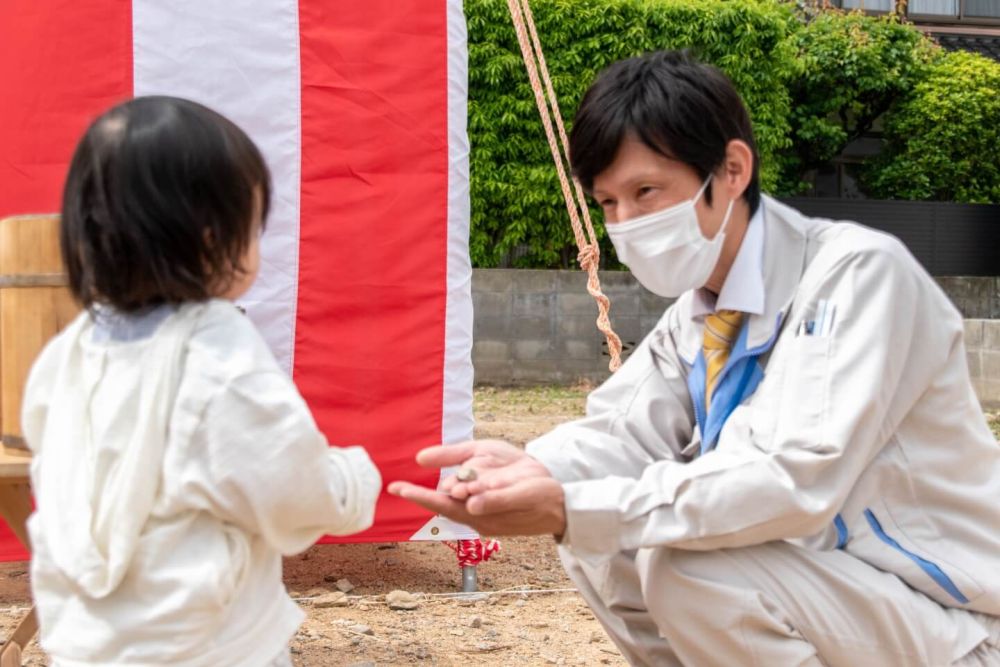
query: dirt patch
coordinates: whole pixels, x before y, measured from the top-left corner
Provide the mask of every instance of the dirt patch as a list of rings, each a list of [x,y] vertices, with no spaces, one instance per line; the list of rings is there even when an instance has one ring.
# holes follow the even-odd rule
[[[460,573],[451,551],[441,544],[357,545],[320,546],[286,563],[286,581],[293,596],[312,598],[336,589],[335,581],[345,578],[357,587],[348,598],[349,606],[320,609],[306,607],[308,618],[292,645],[297,665],[391,665],[421,662],[432,665],[497,664],[515,662],[528,665],[561,664],[625,664],[563,573],[551,539],[515,538],[503,540],[503,550],[479,568],[480,590],[489,593],[483,596],[459,597]],[[388,607],[384,596],[395,588],[418,593],[418,608],[399,612]]]
[[[474,409],[477,438],[497,438],[522,446],[532,439],[550,430],[560,423],[584,414],[586,396],[592,388],[588,385],[579,385],[571,387],[541,387],[526,389],[508,389],[488,387],[477,388],[474,399]]]

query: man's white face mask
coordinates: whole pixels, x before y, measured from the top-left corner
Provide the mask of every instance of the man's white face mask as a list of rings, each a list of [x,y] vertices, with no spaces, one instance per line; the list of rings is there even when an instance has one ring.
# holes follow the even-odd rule
[[[677,297],[689,290],[702,287],[709,279],[721,253],[725,237],[725,230],[733,210],[734,200],[730,202],[721,226],[713,239],[704,238],[699,226],[696,205],[711,180],[710,174],[693,199],[687,200],[662,210],[619,223],[606,225],[606,230],[619,258],[631,271],[642,285],[651,292],[664,297]]]

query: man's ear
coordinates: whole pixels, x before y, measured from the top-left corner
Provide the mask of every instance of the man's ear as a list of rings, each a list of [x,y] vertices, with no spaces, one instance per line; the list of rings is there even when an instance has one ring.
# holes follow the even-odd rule
[[[726,145],[726,152],[721,172],[717,177],[721,177],[723,186],[728,192],[727,199],[736,199],[742,196],[746,190],[752,178],[754,163],[753,151],[747,143],[740,139],[733,139]]]

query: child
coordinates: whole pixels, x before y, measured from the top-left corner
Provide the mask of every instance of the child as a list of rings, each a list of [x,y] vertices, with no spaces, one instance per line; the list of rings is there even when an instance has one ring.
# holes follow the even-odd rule
[[[28,524],[33,548],[32,581],[43,647],[61,667],[92,665],[252,666],[291,665],[288,643],[304,616],[281,584],[281,556],[303,551],[323,534],[350,534],[370,527],[382,480],[363,448],[329,448],[304,402],[248,319],[231,302],[251,286],[259,266],[259,238],[269,206],[269,176],[259,150],[235,124],[199,104],[170,97],[145,97],[120,104],[96,120],[83,137],[71,162],[63,200],[61,242],[71,290],[86,310],[49,344],[34,366],[26,389],[23,425],[33,456],[31,474],[37,507]]]

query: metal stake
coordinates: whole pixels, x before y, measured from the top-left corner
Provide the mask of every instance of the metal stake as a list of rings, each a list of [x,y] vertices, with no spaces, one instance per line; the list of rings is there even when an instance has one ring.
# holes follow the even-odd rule
[[[467,565],[462,567],[462,591],[465,593],[472,593],[477,592],[478,588],[477,575],[477,567],[474,565]]]

